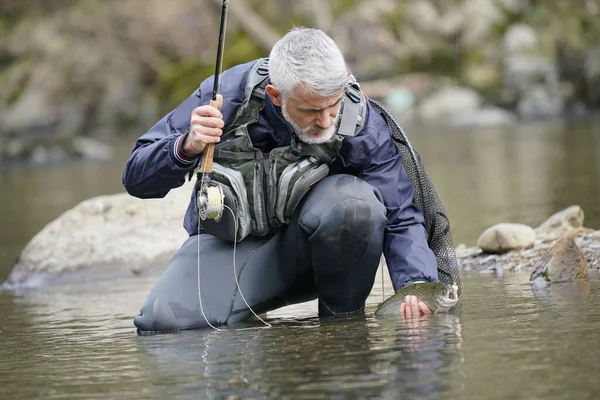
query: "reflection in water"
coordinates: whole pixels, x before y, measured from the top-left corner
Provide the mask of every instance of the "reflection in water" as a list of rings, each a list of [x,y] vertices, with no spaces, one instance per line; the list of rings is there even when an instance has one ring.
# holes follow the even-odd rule
[[[591,398],[600,388],[594,373],[600,353],[600,280],[594,278],[587,283],[553,285],[545,291],[533,290],[526,274],[506,274],[498,278],[471,273],[463,276],[464,289],[458,309],[453,313],[405,321],[392,318],[376,318],[371,315],[380,299],[381,287],[373,291],[367,305],[367,316],[353,318],[319,320],[312,304],[307,304],[299,320],[281,311],[268,317],[273,328],[264,328],[260,322],[250,321],[220,332],[208,330],[151,336],[136,336],[131,320],[155,280],[151,278],[31,290],[17,295],[0,294],[0,307],[3,311],[0,353],[0,398],[146,398],[150,399],[185,398],[373,398],[394,399],[402,397],[430,399]]]
[[[197,331],[173,335],[138,337],[131,322],[156,278],[133,279],[75,286],[57,286],[16,294],[0,293],[1,320],[0,325],[0,398],[223,398],[230,395],[248,398],[397,398],[401,397],[478,399],[533,398],[597,398],[600,382],[594,374],[600,354],[600,279],[592,278],[589,283],[553,285],[545,289],[532,289],[525,275],[513,273],[499,277],[470,274],[464,275],[460,309],[456,313],[406,322],[370,317],[323,321],[315,320],[316,306],[303,304],[300,313],[283,310],[269,314],[273,329],[259,328],[260,324],[248,323],[249,330],[233,329],[225,332]],[[568,127],[547,125],[519,127],[508,131],[494,130],[408,134],[422,157],[451,218],[456,242],[473,243],[486,226],[508,220],[536,225],[552,213],[572,204],[580,204],[586,213],[586,226],[600,228],[600,134],[597,121]],[[0,244],[0,280],[7,276],[21,248],[44,224],[88,197],[121,191],[120,174],[132,141],[117,144],[124,151],[112,163],[58,166],[44,169],[0,171]],[[368,303],[368,312],[392,292],[389,279],[384,293],[378,281]]]
[[[143,337],[139,339],[140,350],[151,354],[150,380],[165,379],[176,381],[183,379],[191,383],[178,388],[178,398],[194,398],[200,394],[210,398],[223,398],[234,395],[255,398],[330,398],[336,396],[343,398],[371,397],[396,399],[399,394],[410,394],[425,398],[437,397],[442,391],[455,360],[461,358],[457,346],[460,340],[458,317],[445,315],[429,318],[406,325],[398,321],[379,321],[369,317],[323,321],[308,319],[297,321],[273,321],[273,328],[237,328],[223,332],[205,331],[155,337]]]

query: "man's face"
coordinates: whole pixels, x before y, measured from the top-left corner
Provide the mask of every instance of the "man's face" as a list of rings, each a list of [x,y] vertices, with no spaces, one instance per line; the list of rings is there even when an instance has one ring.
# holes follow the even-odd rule
[[[284,117],[293,128],[299,139],[306,143],[324,143],[331,139],[335,133],[343,93],[332,97],[320,97],[313,94],[301,86],[296,88],[294,95],[287,99],[281,101],[281,108]]]

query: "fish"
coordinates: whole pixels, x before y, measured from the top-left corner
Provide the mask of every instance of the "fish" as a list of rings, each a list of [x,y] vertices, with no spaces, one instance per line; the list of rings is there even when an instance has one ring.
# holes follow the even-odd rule
[[[395,294],[391,296],[382,303],[379,304],[374,314],[377,316],[387,316],[392,315],[396,316],[400,314],[400,307],[407,295],[415,295],[419,300],[423,302],[431,309],[434,314],[446,312],[458,304],[458,285],[454,284],[453,285],[435,282],[425,282],[423,283],[410,283],[398,290]]]

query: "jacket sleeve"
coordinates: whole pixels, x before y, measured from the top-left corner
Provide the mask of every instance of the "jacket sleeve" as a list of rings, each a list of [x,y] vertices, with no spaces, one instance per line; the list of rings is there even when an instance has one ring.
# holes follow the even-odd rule
[[[185,181],[186,175],[193,171],[198,164],[200,157],[189,157],[183,151],[182,144],[190,128],[191,113],[196,107],[208,104],[211,99],[214,77],[212,76],[202,82],[198,89],[175,109],[163,118],[141,137],[137,141],[124,169],[123,178],[123,183],[126,189],[131,195],[142,198],[162,198],[172,189],[181,186]],[[236,66],[225,71],[221,74],[220,92],[224,99],[221,112],[226,123],[232,116],[244,99],[244,91],[248,72],[257,60],[248,63]]]
[[[383,119],[378,113],[371,109],[369,121],[362,133],[354,139],[358,139],[358,148],[357,157],[363,160],[358,177],[367,182],[379,190],[387,210],[388,223],[384,235],[384,254],[393,286],[396,291],[409,281],[421,280],[426,281],[438,281],[436,257],[428,245],[424,224],[424,217],[420,210],[414,203],[414,190],[403,164],[402,155],[393,140],[388,128]]]
[[[132,152],[126,164],[123,175],[123,184],[129,194],[141,198],[162,198],[172,189],[183,185],[186,175],[197,165],[199,157],[191,157],[185,154],[182,149],[183,140],[189,131],[191,111],[202,104],[201,89],[198,89],[175,109],[160,120],[150,130],[137,140]]]

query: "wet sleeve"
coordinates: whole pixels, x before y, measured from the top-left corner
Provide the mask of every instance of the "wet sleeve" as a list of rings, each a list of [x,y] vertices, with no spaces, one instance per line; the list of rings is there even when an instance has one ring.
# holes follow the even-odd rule
[[[193,109],[208,102],[201,95],[200,89],[198,89],[175,109],[164,117],[147,132],[137,140],[125,167],[123,175],[123,185],[131,195],[141,198],[162,198],[172,189],[183,185],[185,178],[197,165],[199,157],[191,157],[183,152],[183,142],[189,131],[191,113]]]
[[[362,134],[364,138],[362,149],[363,158],[367,160],[358,176],[379,190],[384,202],[387,212],[388,223],[384,235],[384,254],[393,286],[396,291],[407,282],[417,280],[438,281],[436,258],[432,250],[428,247],[423,215],[419,208],[414,204],[414,189],[404,167],[401,153],[394,142],[386,125],[384,123],[366,129]]]

